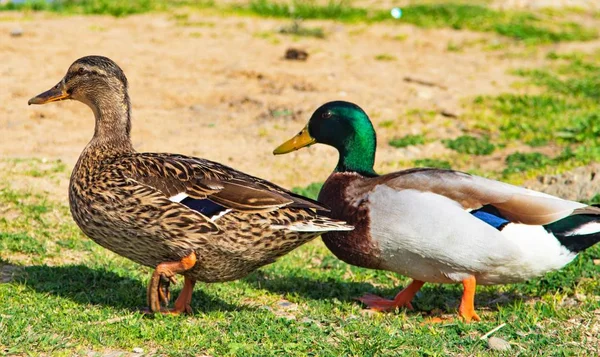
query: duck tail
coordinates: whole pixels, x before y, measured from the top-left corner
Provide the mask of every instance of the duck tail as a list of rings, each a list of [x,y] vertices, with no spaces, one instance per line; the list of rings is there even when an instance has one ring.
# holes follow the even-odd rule
[[[556,237],[564,247],[575,253],[580,252],[592,246],[600,241],[600,213],[595,212],[600,206],[600,205],[589,206],[590,210],[581,210],[582,213],[576,212],[572,215],[552,223],[544,226],[545,229]]]

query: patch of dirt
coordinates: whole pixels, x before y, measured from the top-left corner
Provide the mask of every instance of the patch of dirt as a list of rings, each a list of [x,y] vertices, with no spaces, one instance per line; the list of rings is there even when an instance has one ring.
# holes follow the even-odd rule
[[[546,175],[540,176],[535,180],[527,181],[523,186],[531,189],[540,191],[566,199],[573,200],[587,200],[600,193],[600,164],[596,163],[585,167],[580,167],[568,172],[558,175]]]
[[[89,351],[85,352],[85,357],[134,357],[149,356],[153,356],[153,353],[144,353],[140,347],[140,352],[127,351],[119,350],[107,350],[99,352],[97,351]]]
[[[341,99],[356,102],[369,113],[378,131],[377,169],[386,172],[402,160],[432,157],[431,149],[406,151],[411,157],[404,158],[402,152],[386,144],[390,138],[429,130],[434,137],[453,137],[460,134],[464,117],[450,118],[439,114],[429,121],[413,120],[404,116],[407,110],[416,109],[460,113],[464,98],[514,91],[510,84],[517,78],[507,74],[509,69],[544,65],[544,53],[563,45],[547,46],[532,56],[505,56],[503,51],[486,51],[484,43],[506,41],[493,34],[445,29],[423,29],[408,25],[382,24],[344,24],[327,21],[311,21],[309,25],[322,27],[327,35],[326,39],[287,37],[276,32],[286,21],[248,17],[220,17],[201,12],[189,13],[189,24],[200,20],[213,26],[180,26],[171,14],[153,14],[116,18],[104,16],[62,16],[36,13],[25,15],[11,12],[0,24],[0,153],[0,157],[43,157],[63,160],[70,171],[93,132],[93,115],[85,105],[71,101],[28,107],[27,100],[57,83],[74,60],[84,55],[99,54],[112,58],[123,68],[129,80],[133,109],[133,142],[138,151],[170,152],[198,156],[217,161],[288,187],[303,186],[326,178],[338,160],[334,149],[319,145],[284,156],[273,157],[272,150],[300,130],[317,107],[328,101]],[[26,185],[38,185],[66,203],[67,177],[57,181],[33,180]],[[282,56],[290,46],[305,49],[309,55],[307,61],[286,61]],[[448,43],[479,43],[460,52],[448,51]],[[600,48],[600,40],[579,45],[580,50]],[[390,119],[398,124],[390,128],[377,125]],[[9,33],[15,28],[23,29],[20,37],[11,37]],[[519,45],[508,45],[512,51],[524,51]],[[434,86],[421,84],[418,80],[432,82]],[[392,60],[377,60],[379,54]],[[418,81],[405,82],[406,76]]]

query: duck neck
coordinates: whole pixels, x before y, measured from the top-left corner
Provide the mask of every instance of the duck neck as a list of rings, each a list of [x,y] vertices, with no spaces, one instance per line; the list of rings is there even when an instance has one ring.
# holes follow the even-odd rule
[[[375,159],[376,141],[376,136],[371,124],[359,128],[351,135],[347,136],[342,146],[338,146],[339,160],[334,172],[355,172],[364,176],[371,177],[379,176],[373,169]]]
[[[88,104],[91,108],[95,116],[95,128],[94,135],[90,144],[96,144],[93,146],[100,146],[107,150],[110,154],[132,152],[134,152],[130,137],[131,127],[131,106],[128,94],[125,91],[121,93],[113,93],[98,95],[90,99]]]

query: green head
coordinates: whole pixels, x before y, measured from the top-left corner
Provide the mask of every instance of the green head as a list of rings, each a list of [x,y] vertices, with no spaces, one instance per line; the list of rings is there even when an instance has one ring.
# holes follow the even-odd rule
[[[353,103],[342,101],[333,101],[323,105],[314,112],[305,128],[297,135],[275,149],[274,154],[284,154],[316,143],[320,143],[332,146],[339,151],[339,161],[335,170],[339,172],[356,172],[368,176],[377,176],[373,169],[376,145],[376,137],[374,129],[368,116],[360,107]]]

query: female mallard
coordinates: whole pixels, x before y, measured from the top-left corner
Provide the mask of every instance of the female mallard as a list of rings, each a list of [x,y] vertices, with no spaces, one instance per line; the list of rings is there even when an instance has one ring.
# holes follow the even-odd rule
[[[143,265],[155,267],[148,289],[148,303],[152,312],[161,311],[161,303],[169,304],[169,282],[174,281],[175,273],[185,276],[184,287],[171,310],[164,310],[172,313],[191,312],[190,303],[195,281],[214,282],[235,280],[272,261],[326,231],[353,229],[342,222],[319,215],[314,210],[325,210],[321,204],[295,194],[264,180],[243,173],[218,163],[198,158],[172,154],[138,153],[133,149],[130,137],[131,122],[127,80],[122,70],[109,58],[97,56],[79,58],[70,66],[64,78],[53,88],[29,100],[29,104],[42,104],[71,98],[87,104],[95,114],[95,131],[92,139],[82,152],[71,176],[69,190],[70,209],[75,221],[86,235],[103,247]]]
[[[398,307],[411,308],[411,301],[424,282],[441,283],[463,283],[464,289],[458,313],[467,321],[480,319],[474,309],[475,284],[500,284],[522,281],[561,268],[575,258],[577,253],[600,241],[600,208],[594,207],[456,171],[427,168],[416,168],[379,176],[373,169],[376,146],[376,135],[368,115],[355,104],[339,101],[328,103],[317,109],[304,129],[297,135],[276,149],[273,154],[283,154],[317,142],[335,147],[340,154],[337,166],[320,191],[319,201],[329,206],[332,218],[344,220],[356,228],[350,232],[330,232],[322,236],[327,247],[339,258],[350,264],[363,267],[393,271],[414,278],[413,282],[396,296],[394,300],[387,300],[371,294],[359,299],[374,310],[389,310]]]

